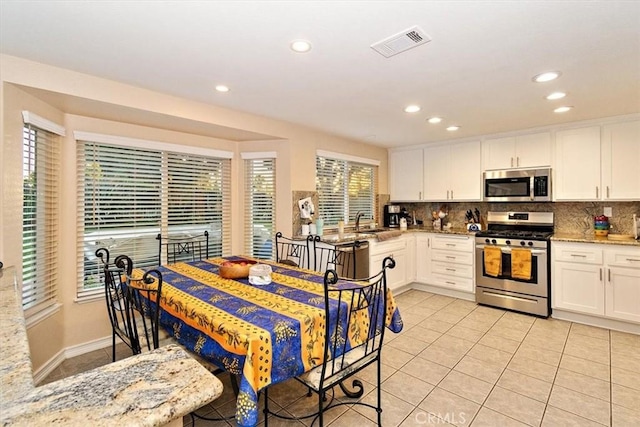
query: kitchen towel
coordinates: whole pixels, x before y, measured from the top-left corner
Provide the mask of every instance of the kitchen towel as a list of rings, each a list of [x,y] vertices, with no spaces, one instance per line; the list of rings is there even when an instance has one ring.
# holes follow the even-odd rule
[[[502,252],[500,248],[491,246],[484,246],[484,265],[486,274],[494,277],[498,277],[502,272]]]
[[[511,252],[511,267],[512,278],[524,280],[531,280],[532,260],[532,255],[530,249],[522,248],[513,248]]]

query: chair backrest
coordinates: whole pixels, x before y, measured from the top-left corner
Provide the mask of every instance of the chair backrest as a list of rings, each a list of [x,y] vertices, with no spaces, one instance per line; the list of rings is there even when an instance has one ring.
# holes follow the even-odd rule
[[[163,281],[161,272],[156,269],[152,269],[145,272],[141,280],[129,280],[128,284],[129,290],[128,294],[131,306],[139,315],[134,318],[134,324],[136,325],[139,335],[144,334],[140,338],[141,347],[146,347],[148,351],[159,348],[159,339],[160,317],[161,310],[160,299]]]
[[[340,277],[351,278],[356,278],[356,250],[364,243],[359,241],[348,242],[336,246],[327,244],[322,242],[320,236],[313,236],[313,251],[311,255],[314,261],[313,270],[324,273],[329,270],[335,270]]]
[[[340,279],[335,270],[329,270],[324,274],[325,312],[326,318],[325,327],[324,354],[330,357],[323,363],[319,382],[321,390],[329,388],[379,359],[386,326],[386,317],[387,291],[386,270],[395,268],[395,261],[389,256],[383,260],[381,272],[363,281],[354,282]]]
[[[164,261],[170,264],[183,261],[187,262],[201,260],[209,258],[209,232],[204,230],[203,234],[175,236],[168,236],[163,238],[160,232],[155,239],[158,240],[158,265],[163,264],[163,252],[166,258]]]
[[[96,252],[96,256],[102,261],[103,267],[105,297],[110,323],[111,323],[113,336],[117,336],[131,349],[133,354],[140,354],[140,344],[137,330],[135,324],[135,313],[129,301],[126,280],[130,276],[133,266],[130,258],[125,255],[117,256],[114,265],[109,265],[109,251],[105,248],[99,248]],[[113,357],[115,361],[115,347]]]
[[[275,236],[276,258],[276,262],[297,266],[303,268],[310,268],[309,259],[309,239],[303,240],[295,240],[290,238],[284,237],[281,232],[277,232]]]

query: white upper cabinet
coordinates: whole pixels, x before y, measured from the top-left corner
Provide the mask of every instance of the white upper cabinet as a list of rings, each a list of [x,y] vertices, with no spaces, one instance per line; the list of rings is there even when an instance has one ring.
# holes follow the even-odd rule
[[[554,200],[600,200],[603,194],[601,184],[600,174],[601,170],[600,152],[601,148],[600,139],[600,126],[582,128],[559,131],[556,134],[555,148],[556,156],[555,179],[553,183]]]
[[[396,201],[418,201],[423,199],[423,184],[424,180],[423,175],[423,149],[412,149],[414,150],[394,151],[389,154],[389,168],[390,192],[391,200]]]
[[[533,134],[502,138],[488,139],[484,140],[482,144],[483,169],[487,170],[536,167],[549,167],[551,164],[551,136],[549,132],[542,132]]]
[[[640,200],[640,120],[603,126],[602,153],[602,195],[604,200]]]
[[[481,171],[480,140],[471,142],[457,143],[449,145],[440,145],[424,149],[424,201],[481,201],[481,186],[482,176]]]
[[[640,200],[640,121],[637,120],[602,126],[602,140],[600,126],[560,131],[556,133],[556,161],[554,187],[555,200],[578,200],[582,201],[593,200]]]

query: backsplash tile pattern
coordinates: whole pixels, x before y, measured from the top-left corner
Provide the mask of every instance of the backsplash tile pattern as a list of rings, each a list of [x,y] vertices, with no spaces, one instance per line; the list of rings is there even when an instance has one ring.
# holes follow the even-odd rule
[[[465,212],[469,209],[473,210],[476,208],[480,210],[483,224],[486,224],[487,211],[516,211],[535,211],[554,212],[555,232],[560,233],[593,233],[593,217],[602,214],[604,207],[611,207],[613,214],[610,219],[612,233],[629,234],[633,233],[632,215],[637,214],[640,218],[640,200],[631,202],[559,202],[539,203],[498,203],[478,202],[432,203],[428,202],[422,203],[398,203],[410,213],[415,211],[416,219],[424,221],[425,227],[429,226],[431,219],[431,212],[445,208],[448,212],[445,223],[451,223],[454,228],[462,228],[465,223]]]

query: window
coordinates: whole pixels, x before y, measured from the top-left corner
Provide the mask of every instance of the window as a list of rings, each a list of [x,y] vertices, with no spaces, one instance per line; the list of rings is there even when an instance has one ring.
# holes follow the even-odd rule
[[[23,130],[23,216],[22,239],[22,304],[27,318],[55,305],[58,283],[58,252],[59,194],[60,144],[58,136],[54,133],[29,123],[27,119],[40,119],[35,121],[46,121],[24,112],[25,124]],[[57,129],[58,134],[63,134],[64,130]],[[53,128],[58,128],[56,124],[51,124]]]
[[[319,211],[328,226],[337,224],[341,220],[347,222],[355,220],[357,212],[363,212],[363,219],[374,219],[376,210],[377,176],[377,165],[364,163],[368,159],[345,159],[339,157],[348,157],[343,155],[328,153],[319,153],[316,158],[316,187],[319,197]]]
[[[159,232],[164,236],[186,236],[209,231],[209,256],[220,256],[228,254],[231,245],[230,202],[230,159],[211,157],[199,154],[177,152],[149,147],[138,147],[109,143],[84,141],[78,143],[78,173],[79,243],[78,269],[80,276],[78,294],[80,298],[94,295],[103,291],[99,261],[95,256],[95,251],[102,246],[110,250],[111,263],[117,255],[125,254],[132,258],[135,267],[148,267],[158,265],[158,242],[155,238]],[[172,146],[174,150],[180,147]]]
[[[248,254],[258,258],[271,259],[273,254],[273,238],[275,231],[275,158],[248,158],[246,157],[263,155],[266,153],[243,153],[245,174],[245,247]]]

